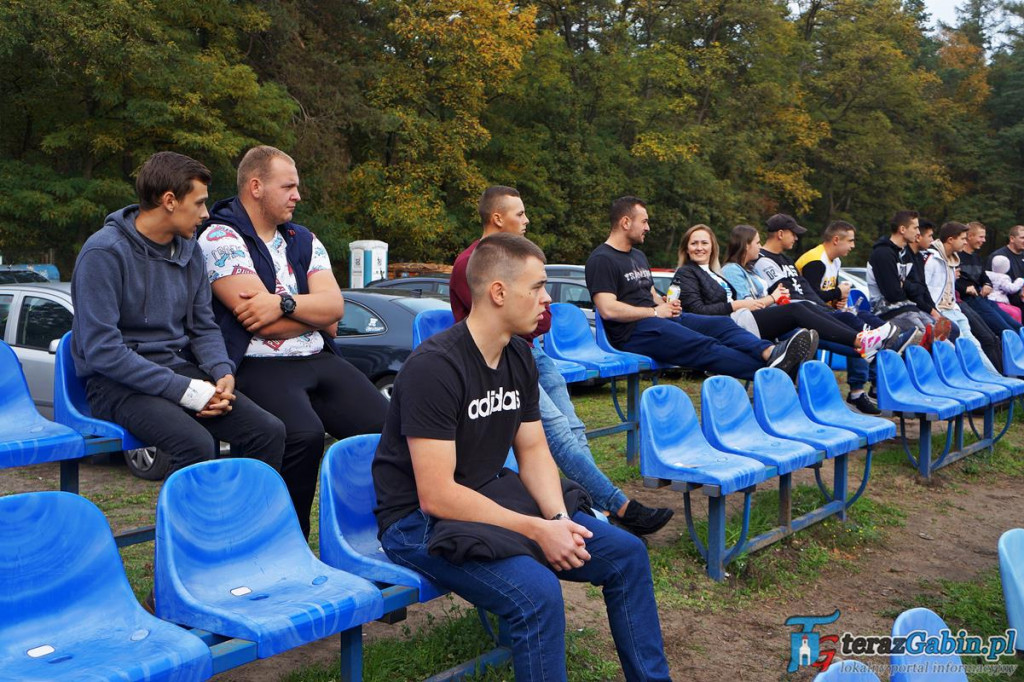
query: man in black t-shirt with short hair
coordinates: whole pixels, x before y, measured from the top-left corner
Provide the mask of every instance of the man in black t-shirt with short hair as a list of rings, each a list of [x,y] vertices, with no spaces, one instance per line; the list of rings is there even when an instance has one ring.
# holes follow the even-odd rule
[[[515,677],[520,680],[566,680],[565,621],[559,578],[602,585],[613,638],[627,680],[669,680],[648,557],[641,540],[590,515],[586,498],[571,481],[563,488],[545,439],[538,408],[538,377],[529,346],[520,336],[534,330],[548,302],[543,252],[523,237],[499,233],[481,240],[466,267],[473,305],[467,319],[425,341],[409,356],[396,380],[385,425],[372,467],[378,506],[376,510],[382,547],[392,561],[420,572],[438,584],[506,620],[511,631]],[[520,474],[502,470],[510,445],[515,451]]]
[[[654,290],[649,265],[645,254],[636,247],[644,242],[649,226],[646,204],[637,197],[625,196],[613,202],[610,213],[611,229],[608,239],[591,253],[586,264],[586,281],[597,311],[601,315],[610,344],[621,350],[645,355],[661,362],[751,380],[758,369],[767,366],[778,367],[793,376],[802,361],[813,357],[817,347],[817,332],[802,329],[785,341],[775,345],[744,330],[728,317],[683,313],[678,301],[669,301]]]

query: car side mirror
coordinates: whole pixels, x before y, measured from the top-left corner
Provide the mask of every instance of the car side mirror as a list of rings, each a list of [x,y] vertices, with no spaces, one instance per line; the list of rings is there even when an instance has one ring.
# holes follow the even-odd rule
[[[48,352],[52,355],[56,355],[60,339],[53,339],[49,344],[48,348]]]

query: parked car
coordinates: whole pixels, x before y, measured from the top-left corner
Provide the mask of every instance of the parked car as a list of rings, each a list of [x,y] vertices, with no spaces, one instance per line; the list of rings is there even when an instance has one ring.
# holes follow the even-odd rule
[[[367,284],[366,288],[376,288],[397,289],[423,293],[437,294],[447,298],[449,294],[449,276],[418,276],[414,277],[375,280]]]
[[[551,277],[550,273],[545,287],[552,299],[552,303],[569,303],[582,309],[591,325],[595,326],[595,309],[591,297],[584,280],[570,277]]]
[[[395,376],[412,350],[412,324],[416,314],[426,310],[451,310],[446,296],[424,292],[414,292],[396,288],[343,289],[346,302],[344,316],[338,326],[338,334],[334,342],[340,354],[367,376],[386,397],[390,398]]]
[[[585,280],[585,266],[581,265],[567,264],[545,264],[546,273],[549,277],[568,278]]]
[[[35,283],[44,283],[50,281],[44,275],[30,270],[10,269],[6,270],[0,270],[0,284]]]

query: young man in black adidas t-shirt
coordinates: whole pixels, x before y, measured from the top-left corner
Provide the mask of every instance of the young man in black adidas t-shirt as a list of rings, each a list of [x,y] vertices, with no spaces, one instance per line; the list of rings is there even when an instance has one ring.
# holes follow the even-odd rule
[[[563,488],[545,439],[538,408],[538,376],[528,344],[516,335],[529,334],[536,326],[548,301],[543,253],[524,237],[500,233],[480,241],[466,268],[473,304],[466,320],[427,340],[410,356],[397,377],[385,426],[373,465],[381,544],[392,561],[414,569],[473,603],[504,618],[509,623],[516,680],[566,680],[564,607],[558,578],[603,585],[612,634],[627,680],[669,680],[647,553],[639,539],[588,514],[586,497],[570,482]],[[510,445],[514,447],[521,474],[501,471]]]
[[[637,197],[625,196],[614,201],[610,210],[611,230],[608,239],[591,253],[586,264],[586,281],[597,311],[601,315],[610,344],[621,350],[642,354],[660,361],[692,369],[704,370],[750,380],[758,369],[767,366],[777,367],[793,375],[802,361],[813,356],[817,346],[817,332],[802,329],[788,340],[774,345],[742,329],[730,317],[682,313],[679,301],[669,301],[655,291],[646,255],[636,247],[643,243],[649,228],[646,204]]]

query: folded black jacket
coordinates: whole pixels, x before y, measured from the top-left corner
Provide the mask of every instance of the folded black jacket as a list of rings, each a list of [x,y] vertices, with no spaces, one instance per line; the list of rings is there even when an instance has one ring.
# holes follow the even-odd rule
[[[519,533],[499,526],[486,523],[441,519],[434,524],[428,544],[428,551],[458,565],[470,560],[489,561],[520,555],[531,556],[542,564],[549,565],[538,543]],[[503,507],[526,515],[540,517],[542,513],[533,498],[516,473],[506,468],[494,479],[476,491]],[[562,478],[562,490],[566,508],[570,516],[579,511],[591,512],[592,500],[583,488],[573,481]]]

